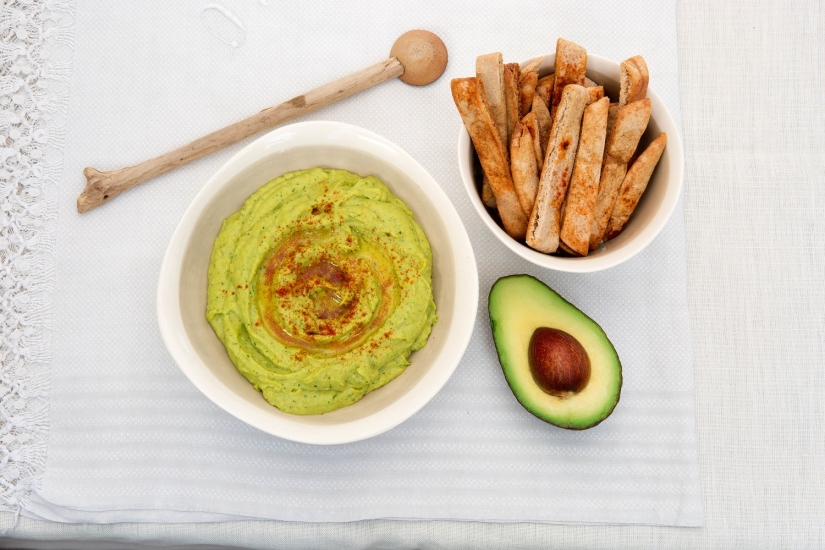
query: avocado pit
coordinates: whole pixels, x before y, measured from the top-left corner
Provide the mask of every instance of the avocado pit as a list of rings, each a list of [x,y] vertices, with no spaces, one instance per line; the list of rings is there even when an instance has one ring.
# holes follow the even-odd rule
[[[538,327],[532,334],[528,348],[528,360],[531,373],[535,382],[545,393],[562,398],[571,396],[581,391],[587,384],[590,378],[591,366],[589,357],[585,349],[579,341],[567,332],[547,327]]]

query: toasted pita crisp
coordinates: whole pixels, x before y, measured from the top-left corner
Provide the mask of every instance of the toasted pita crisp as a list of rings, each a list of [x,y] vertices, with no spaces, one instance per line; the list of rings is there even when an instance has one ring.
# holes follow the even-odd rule
[[[626,174],[627,167],[625,163],[617,163],[607,158],[603,166],[600,177],[599,189],[593,221],[591,228],[589,247],[590,251],[596,250],[601,243],[615,203],[615,199],[622,182]]]
[[[604,88],[601,86],[592,87],[586,88],[589,94],[588,101],[588,105],[596,102],[600,100],[604,97]]]
[[[546,155],[547,145],[549,140],[552,127],[552,119],[549,110],[541,97],[534,94],[533,104],[531,112],[535,117],[537,125],[538,143],[538,149],[540,153],[537,158],[539,162],[539,170],[543,169],[543,162]]]
[[[533,72],[537,73],[540,66],[543,60],[543,56],[537,57],[537,59],[530,63],[520,70],[520,78],[524,78],[528,72]]]
[[[504,86],[504,66],[501,52],[496,52],[480,56],[476,59],[476,76],[483,85],[485,104],[489,111],[503,143],[508,143],[507,124],[507,117]]]
[[[522,77],[519,83],[520,99],[520,118],[526,115],[530,111],[533,101],[533,99],[538,78],[536,72],[529,72],[526,76]]]
[[[460,78],[451,80],[451,89],[454,101],[471,138],[483,169],[488,178],[495,197],[497,206],[505,230],[512,238],[521,239],[526,235],[527,218],[520,205],[510,173],[510,168],[499,133],[489,113],[482,103],[480,98],[484,92],[483,83],[476,78]]]
[[[552,96],[555,76],[554,72],[549,75],[539,78],[534,94],[542,98],[546,106],[550,107]]]
[[[504,83],[505,101],[507,113],[507,140],[505,143],[509,145],[514,129],[520,118],[520,106],[519,85],[520,69],[518,63],[509,63],[504,66]]]
[[[579,85],[570,85],[565,88],[557,108],[557,114],[548,145],[543,169],[540,178],[536,201],[530,217],[526,239],[527,244],[537,250],[547,253],[555,252],[558,248],[561,219],[561,210],[572,173],[580,135],[582,119],[588,96],[586,89]]]
[[[588,95],[587,104],[589,105],[599,100],[604,97],[604,88],[601,86],[592,87],[586,88]],[[551,123],[555,121],[555,114],[551,114]],[[608,121],[608,128],[610,127],[610,118]],[[608,129],[608,139],[610,134]],[[615,113],[618,114],[618,108]]]
[[[606,135],[607,119],[609,107],[609,98],[604,98],[588,106],[584,111],[580,141],[572,177],[567,195],[560,235],[561,242],[580,256],[587,256],[599,187]]]
[[[624,106],[628,104],[645,98],[649,80],[649,72],[645,61],[642,56],[638,55],[623,61],[620,65],[620,95],[619,102],[620,106]]]
[[[608,138],[605,155],[616,162],[627,163],[638,145],[639,141],[647,126],[649,119],[651,107],[650,99],[644,99],[629,104],[619,109],[617,115],[612,135]]]
[[[518,81],[520,73],[520,68],[518,63],[504,64],[503,80],[506,115],[505,133],[502,138],[507,150],[508,149],[513,130],[519,119],[519,98]],[[496,208],[496,203],[495,196],[489,183],[489,179],[485,175],[482,186],[482,202],[487,206],[491,208]]]
[[[495,196],[490,185],[486,172],[483,176],[482,185],[482,189],[481,198],[484,205],[490,208],[496,208],[496,203]]]
[[[525,129],[530,132],[536,158],[537,165],[540,172],[544,161],[543,152],[541,146],[541,135],[538,124],[538,121],[535,113],[531,111],[521,121],[521,123]]]
[[[539,177],[539,170],[536,160],[532,134],[519,122],[514,130],[510,152],[512,176],[516,192],[525,215],[529,216],[533,208],[538,187]]]
[[[627,170],[627,163],[636,148],[641,137],[648,124],[651,106],[649,98],[626,105],[618,110],[612,131],[608,136],[605,148],[605,159],[599,186],[599,193],[596,205],[596,212],[592,228],[590,240],[590,250],[595,250],[603,239],[623,180]]]
[[[642,194],[645,190],[652,174],[661,157],[667,142],[667,135],[663,132],[651,143],[632,165],[622,183],[607,229],[606,238],[610,240],[619,234],[635,209]]]
[[[587,54],[585,49],[578,45],[561,37],[557,41],[555,64],[555,75],[552,99],[551,113],[555,118],[555,109],[560,102],[564,88],[568,85],[573,84],[583,86],[585,83],[585,77],[587,61]]]
[[[610,142],[615,128],[615,125],[620,107],[618,102],[611,102],[609,107],[608,116],[606,138],[606,144]]]
[[[477,88],[477,93],[481,107],[489,114],[491,119],[492,119],[499,138],[502,144],[505,144],[506,134],[507,128],[505,119],[505,125],[503,129],[505,133],[499,133],[500,128],[497,125],[493,118],[493,114],[485,88],[482,82],[479,81]],[[503,146],[505,159],[509,164],[509,147]]]

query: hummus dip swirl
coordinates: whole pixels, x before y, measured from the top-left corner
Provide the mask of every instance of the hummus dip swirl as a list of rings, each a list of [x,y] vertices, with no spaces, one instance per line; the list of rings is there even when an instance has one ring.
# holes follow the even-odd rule
[[[409,355],[425,345],[436,319],[432,288],[432,253],[426,237],[410,211],[380,180],[340,170],[316,168],[287,173],[264,185],[249,198],[240,210],[225,220],[214,245],[208,272],[207,318],[238,371],[275,407],[290,414],[308,415],[329,412],[354,403],[401,374],[409,363]]]

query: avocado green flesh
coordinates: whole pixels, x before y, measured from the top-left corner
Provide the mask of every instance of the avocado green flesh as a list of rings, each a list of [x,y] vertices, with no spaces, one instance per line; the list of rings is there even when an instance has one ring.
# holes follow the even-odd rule
[[[539,280],[527,275],[516,275],[499,279],[492,287],[489,298],[489,310],[495,344],[505,377],[518,401],[530,412],[543,420],[563,428],[584,429],[594,426],[610,415],[619,400],[622,381],[621,365],[615,349],[599,325]],[[566,332],[578,340],[587,352],[591,365],[590,380],[580,392],[563,398],[550,395],[542,390],[533,379],[528,359],[528,346],[533,333],[538,327],[549,327]]]

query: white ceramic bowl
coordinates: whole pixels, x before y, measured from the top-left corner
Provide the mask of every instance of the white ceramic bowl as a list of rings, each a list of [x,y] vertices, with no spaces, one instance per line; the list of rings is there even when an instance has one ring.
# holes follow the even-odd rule
[[[313,444],[338,444],[370,438],[394,427],[423,407],[443,386],[454,371],[470,340],[477,310],[478,288],[477,268],[469,238],[451,202],[433,178],[406,152],[382,137],[358,127],[336,122],[305,122],[279,128],[251,143],[225,164],[205,185],[185,212],[169,243],[161,269],[157,295],[157,311],[160,330],[169,352],[187,377],[212,401],[242,421],[284,439]],[[399,377],[350,406],[323,415],[297,416],[284,413],[267,403],[231,363],[224,348],[205,319],[207,292],[207,270],[213,243],[225,218],[234,213],[257,188],[285,172],[317,166],[340,168],[359,174],[376,176],[410,207],[431,243],[433,254],[433,288],[439,318],[425,347],[411,355],[411,365]]]
[[[647,96],[651,101],[651,115],[647,129],[640,141],[641,148],[645,147],[662,132],[667,132],[667,146],[636,209],[620,235],[603,244],[585,257],[559,257],[543,254],[508,236],[480,199],[481,173],[473,146],[466,129],[462,126],[459,134],[458,145],[459,172],[471,201],[484,222],[497,238],[515,253],[536,265],[560,271],[584,273],[607,269],[628,260],[648,245],[660,232],[671,215],[678,201],[683,183],[684,158],[681,138],[673,118],[662,101],[654,91],[656,75],[650,76],[654,85],[648,88]],[[587,76],[604,87],[607,95],[617,102],[619,87],[619,64],[597,55],[588,54]],[[539,71],[540,76],[551,73],[554,66],[555,54],[545,55]],[[534,58],[523,62],[522,66],[531,62]]]

